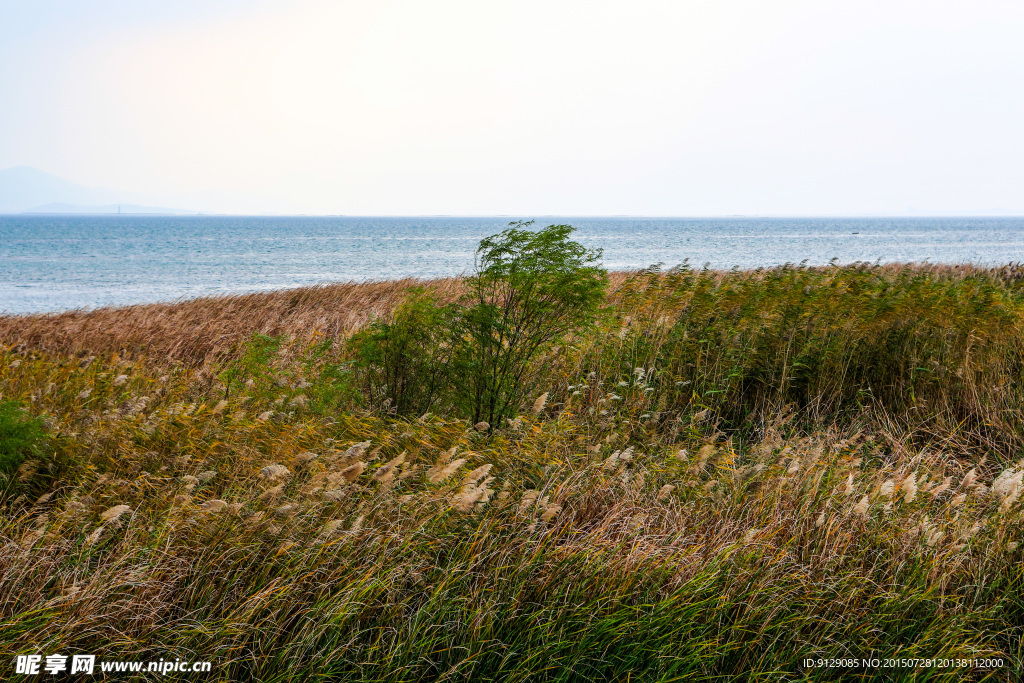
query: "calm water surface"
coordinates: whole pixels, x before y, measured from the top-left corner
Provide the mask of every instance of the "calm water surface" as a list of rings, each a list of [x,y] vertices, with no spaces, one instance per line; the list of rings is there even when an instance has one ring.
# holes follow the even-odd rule
[[[471,271],[477,241],[506,227],[511,218],[258,217],[30,216],[0,216],[0,311],[10,313],[40,312],[170,300],[207,295],[278,289],[322,282],[454,275]],[[610,269],[642,268],[655,263],[705,265],[721,268],[767,266],[793,262],[915,261],[992,264],[1024,260],[1024,218],[749,218],[721,219],[717,218],[537,218],[537,224],[568,223],[578,228],[574,238],[588,246],[604,248],[604,265]]]

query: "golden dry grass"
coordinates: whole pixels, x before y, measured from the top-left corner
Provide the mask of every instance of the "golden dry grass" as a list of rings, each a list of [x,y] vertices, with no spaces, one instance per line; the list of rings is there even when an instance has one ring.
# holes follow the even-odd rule
[[[451,279],[426,282],[409,279],[385,282],[333,284],[280,291],[202,298],[173,303],[163,303],[48,314],[0,317],[0,338],[4,343],[59,354],[95,354],[114,352],[133,357],[141,355],[195,366],[213,360],[253,334],[307,336],[315,332],[334,337],[345,337],[374,317],[390,311],[411,287],[424,285],[446,297],[456,297],[461,291],[457,280]]]
[[[193,367],[213,362],[254,334],[308,338],[314,334],[334,338],[345,338],[372,319],[390,312],[412,287],[424,287],[436,294],[441,301],[454,301],[465,292],[459,278],[429,280],[406,279],[380,282],[330,284],[278,291],[200,298],[178,302],[102,308],[96,310],[0,317],[0,343],[63,355],[117,353],[124,357],[148,357],[153,360],[179,361]],[[626,272],[611,275],[613,287],[626,279]]]

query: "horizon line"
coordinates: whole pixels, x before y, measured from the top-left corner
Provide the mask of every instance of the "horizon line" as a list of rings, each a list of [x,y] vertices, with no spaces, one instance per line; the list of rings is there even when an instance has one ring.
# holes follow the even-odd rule
[[[180,210],[174,213],[150,212],[38,212],[34,211],[10,212],[0,211],[0,217],[52,217],[56,216],[97,217],[123,216],[128,217],[162,217],[185,218],[207,217],[298,218],[517,218],[531,216],[537,218],[623,218],[684,220],[691,219],[801,218],[1024,218],[1024,211],[1009,213],[918,213],[910,214],[888,213],[777,213],[724,214],[593,214],[574,213],[566,214],[352,214],[328,213],[229,213]]]

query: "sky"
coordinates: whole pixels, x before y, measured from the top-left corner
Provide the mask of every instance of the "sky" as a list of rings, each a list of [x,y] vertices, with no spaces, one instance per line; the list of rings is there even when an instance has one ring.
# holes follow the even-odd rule
[[[147,194],[168,205],[227,212],[374,215],[702,215],[1024,214],[1024,4],[1017,0],[638,0],[607,2],[600,0],[0,0],[0,169],[25,164],[81,184]]]

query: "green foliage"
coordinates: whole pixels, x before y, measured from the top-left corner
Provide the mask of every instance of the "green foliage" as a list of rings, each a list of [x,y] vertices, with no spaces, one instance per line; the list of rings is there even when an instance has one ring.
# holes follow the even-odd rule
[[[1024,441],[1021,425],[1024,414],[1024,346],[1020,342],[1022,304],[1019,293],[984,271],[964,276],[922,268],[859,265],[816,268],[797,266],[725,274],[681,267],[665,273],[655,269],[632,277],[620,292],[617,323],[596,339],[569,374],[584,377],[587,373],[645,391],[641,401],[626,401],[637,415],[645,414],[666,427],[677,423],[674,419],[708,409],[728,429],[750,430],[781,411],[791,409],[804,429],[849,422],[868,411],[889,415],[926,434],[956,433],[983,448],[996,448],[1009,454]]]
[[[386,321],[376,321],[352,339],[360,381],[371,404],[403,415],[422,414],[438,404],[455,408],[461,416],[495,425],[517,411],[524,397],[532,391],[529,372],[538,355],[568,335],[584,332],[592,323],[604,298],[606,275],[596,264],[601,255],[569,239],[573,227],[556,224],[537,231],[526,230],[530,223],[517,222],[503,232],[480,241],[474,276],[468,279],[470,293],[459,306],[443,305],[423,290],[414,290]]]
[[[282,336],[269,336],[261,334],[254,334],[245,342],[241,354],[221,372],[219,377],[225,386],[225,398],[230,398],[233,393],[241,390],[241,386],[248,384],[264,387],[272,381],[271,361],[280,349],[283,340]]]
[[[462,345],[458,358],[466,380],[463,403],[475,422],[482,420],[494,425],[514,413],[530,388],[524,382],[532,361],[543,351],[570,334],[583,332],[593,321],[604,298],[607,280],[605,271],[597,266],[602,251],[588,249],[568,238],[575,229],[567,225],[552,225],[537,231],[525,230],[533,222],[516,222],[503,232],[482,240],[478,249],[474,276],[469,278],[470,298],[462,322],[468,344]]]
[[[40,454],[46,438],[46,430],[41,420],[31,418],[17,401],[0,401],[0,480],[0,486],[7,488],[16,478],[18,468],[27,458]]]
[[[359,380],[371,405],[404,415],[425,413],[446,393],[451,393],[450,385],[454,381],[449,366],[459,325],[458,314],[452,306],[440,306],[435,298],[422,289],[414,289],[387,320],[375,320],[364,330],[354,335],[350,342],[356,353],[356,364]]]
[[[334,340],[326,339],[313,347],[301,361],[302,369],[300,383],[304,384],[304,390],[309,400],[308,408],[313,415],[331,415],[340,410],[359,404],[361,400],[361,395],[355,383],[350,362],[340,362],[336,360],[334,350]]]
[[[300,349],[285,345],[285,337],[254,334],[243,343],[235,359],[228,362],[218,374],[226,400],[245,395],[249,408],[284,408],[299,409],[314,415],[330,415],[360,403],[361,395],[354,383],[350,362],[340,360],[331,338],[303,344]]]

